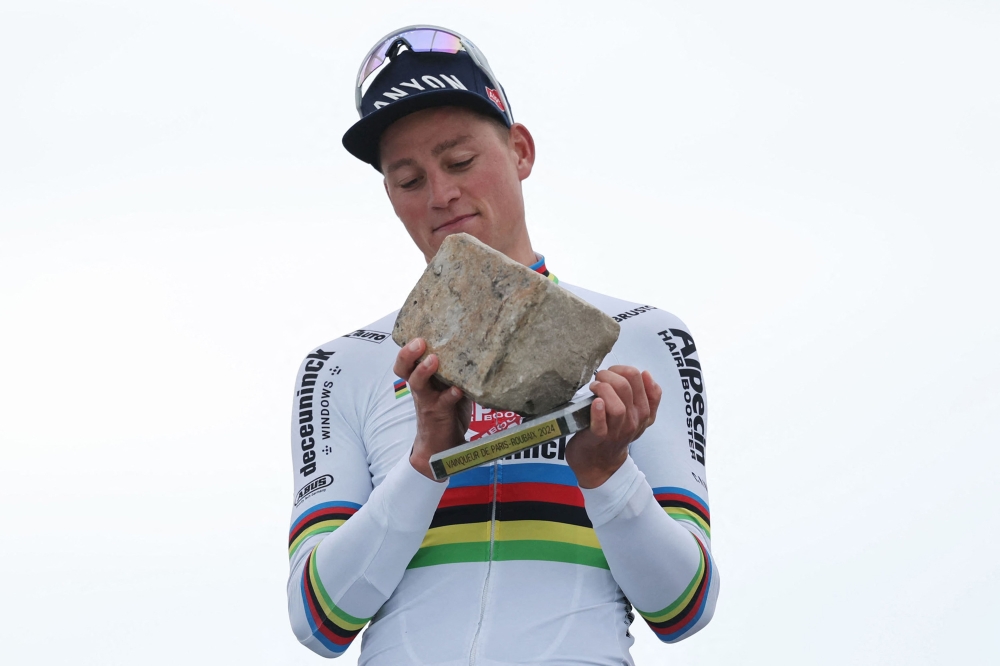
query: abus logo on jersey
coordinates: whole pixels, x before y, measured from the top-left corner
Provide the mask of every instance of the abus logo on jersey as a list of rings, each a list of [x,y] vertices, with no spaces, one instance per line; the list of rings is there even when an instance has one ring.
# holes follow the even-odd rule
[[[390,334],[383,332],[359,329],[344,336],[348,338],[362,340],[378,344],[384,341]]]
[[[487,86],[485,89],[488,97],[492,101],[498,106],[500,110],[505,112],[506,110],[501,97],[497,90],[491,88]]]
[[[296,495],[295,505],[300,504],[303,500],[312,495],[323,490],[332,484],[334,479],[331,475],[327,474],[313,480],[301,488]]]

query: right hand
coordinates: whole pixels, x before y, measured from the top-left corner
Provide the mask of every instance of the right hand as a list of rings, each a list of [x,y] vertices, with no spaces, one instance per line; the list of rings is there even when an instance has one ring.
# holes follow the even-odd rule
[[[426,349],[426,342],[420,338],[415,338],[407,343],[398,353],[393,369],[395,374],[406,381],[412,394],[416,413],[417,431],[410,457],[410,464],[418,471],[430,479],[434,479],[429,463],[429,457],[434,454],[446,450],[464,442],[471,418],[472,401],[457,387],[443,387],[432,378],[439,366],[438,356],[431,354],[420,363],[420,358]]]

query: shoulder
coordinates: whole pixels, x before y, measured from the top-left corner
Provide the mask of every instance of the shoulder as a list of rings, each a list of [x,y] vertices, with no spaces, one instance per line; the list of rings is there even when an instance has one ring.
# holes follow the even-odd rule
[[[613,357],[620,363],[654,371],[654,375],[661,377],[675,368],[683,368],[688,361],[700,368],[696,346],[693,337],[685,323],[673,313],[653,305],[633,302],[612,297],[571,285],[564,285],[568,290],[612,317],[620,326],[619,337],[612,350]]]
[[[621,325],[621,336],[626,338],[656,334],[663,330],[680,329],[687,331],[687,327],[680,318],[668,311],[653,305],[624,300],[572,285],[561,283],[561,285],[575,295],[601,310]]]
[[[391,331],[398,311],[394,311],[376,321],[337,337],[311,350],[302,361],[299,371],[300,376],[305,373],[315,373],[323,370],[332,375],[339,374],[347,370],[358,379],[376,375],[381,376],[391,367],[399,349],[391,337]]]

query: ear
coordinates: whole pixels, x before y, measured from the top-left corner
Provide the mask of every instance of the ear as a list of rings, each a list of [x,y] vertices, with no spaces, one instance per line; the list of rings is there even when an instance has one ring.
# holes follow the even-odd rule
[[[516,166],[519,178],[522,181],[528,177],[531,173],[535,159],[535,146],[533,138],[530,132],[523,124],[516,123],[511,126],[509,135],[510,139],[510,145],[516,157]]]

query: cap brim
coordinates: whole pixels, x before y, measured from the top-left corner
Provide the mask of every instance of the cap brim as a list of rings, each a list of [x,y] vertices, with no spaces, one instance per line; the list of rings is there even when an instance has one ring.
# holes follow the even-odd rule
[[[345,148],[357,158],[372,165],[376,170],[380,170],[379,161],[379,142],[382,134],[391,124],[403,117],[419,110],[441,106],[461,106],[496,117],[507,125],[507,118],[496,106],[482,96],[470,91],[453,89],[454,90],[439,90],[412,96],[406,99],[399,100],[363,118],[350,127],[343,137],[342,142]]]

